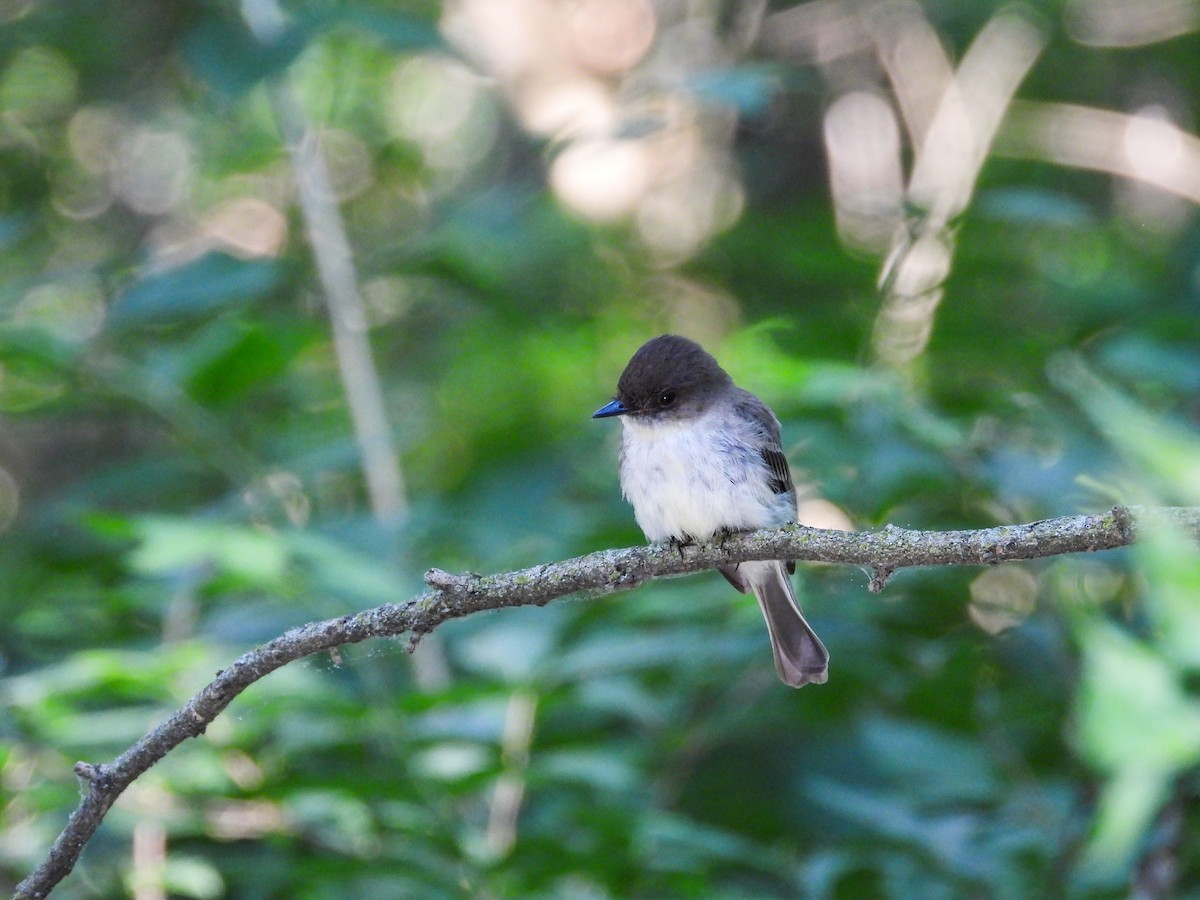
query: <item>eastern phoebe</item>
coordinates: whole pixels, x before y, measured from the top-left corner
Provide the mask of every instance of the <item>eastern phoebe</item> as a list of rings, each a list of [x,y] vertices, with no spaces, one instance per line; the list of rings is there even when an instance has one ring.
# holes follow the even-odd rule
[[[787,459],[782,449],[779,422],[762,400],[735,385],[716,360],[695,342],[675,335],[662,335],[647,342],[634,354],[619,379],[616,399],[595,412],[593,418],[622,416],[623,432],[620,456],[620,480],[624,497],[632,504],[637,522],[649,541],[684,543],[709,540],[723,533],[775,526],[796,521],[796,495]],[[754,591],[767,623],[777,673],[783,682],[794,687],[827,681],[828,652],[800,613],[788,574],[795,570],[792,561],[753,561],[718,568],[739,592]]]

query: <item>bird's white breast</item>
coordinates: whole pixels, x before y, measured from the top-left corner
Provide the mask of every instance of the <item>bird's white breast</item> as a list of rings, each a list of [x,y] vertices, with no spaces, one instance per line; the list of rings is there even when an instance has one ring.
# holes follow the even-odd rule
[[[700,418],[684,422],[651,422],[631,417],[624,417],[620,474],[623,493],[634,508],[636,520],[650,542],[710,538],[722,529],[741,530],[781,524],[794,520],[794,501],[791,496],[772,493],[761,453],[761,438],[756,439],[751,425],[725,415],[720,404]]]

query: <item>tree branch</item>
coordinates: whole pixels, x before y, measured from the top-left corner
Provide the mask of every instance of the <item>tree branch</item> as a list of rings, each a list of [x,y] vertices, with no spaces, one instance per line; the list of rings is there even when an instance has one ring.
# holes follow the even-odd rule
[[[546,603],[573,594],[601,595],[633,588],[647,581],[702,571],[721,565],[754,560],[787,559],[858,565],[872,568],[871,589],[880,591],[893,572],[906,567],[940,565],[984,565],[1119,548],[1134,542],[1146,525],[1162,524],[1180,528],[1200,540],[1200,508],[1149,509],[1116,507],[1103,514],[1055,518],[1028,524],[949,532],[914,531],[889,525],[874,532],[841,532],[794,525],[731,536],[720,542],[679,547],[661,545],[601,551],[573,559],[495,575],[451,574],[432,568],[425,577],[430,589],[403,603],[385,605],[339,618],[303,625],[239,657],[187,703],[109,764],[76,763],[75,772],[86,784],[85,795],[43,861],[16,889],[17,898],[43,898],[69,873],[115,800],[132,782],[183,741],[199,735],[245,689],[274,670],[303,657],[370,638],[411,634],[414,642],[444,622],[485,610]]]
[[[386,525],[404,516],[407,508],[403,478],[389,424],[384,394],[369,342],[367,317],[350,244],[329,171],[316,134],[285,73],[267,84],[268,98],[292,163],[301,214],[305,223],[316,269],[330,318],[335,355],[360,453],[371,509],[377,521]],[[253,35],[268,49],[282,37],[287,19],[278,0],[242,0],[242,13]]]

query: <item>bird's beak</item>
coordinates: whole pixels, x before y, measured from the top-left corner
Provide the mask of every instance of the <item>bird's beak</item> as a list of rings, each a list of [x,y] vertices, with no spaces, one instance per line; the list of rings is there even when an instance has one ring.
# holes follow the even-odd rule
[[[630,409],[623,404],[619,399],[615,399],[598,410],[593,414],[592,418],[603,418],[623,415],[629,413]]]

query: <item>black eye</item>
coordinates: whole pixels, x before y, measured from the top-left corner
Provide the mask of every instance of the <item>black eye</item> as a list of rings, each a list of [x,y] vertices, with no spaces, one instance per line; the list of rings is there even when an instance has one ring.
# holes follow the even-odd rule
[[[658,395],[657,400],[658,405],[663,408],[671,406],[676,401],[676,394],[672,391],[664,391]]]

